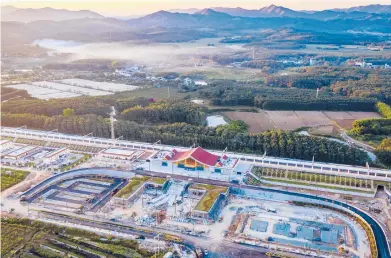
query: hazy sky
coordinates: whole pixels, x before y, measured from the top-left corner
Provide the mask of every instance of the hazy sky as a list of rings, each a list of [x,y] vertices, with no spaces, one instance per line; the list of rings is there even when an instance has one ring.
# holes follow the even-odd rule
[[[376,4],[390,4],[390,0],[330,0],[326,1],[322,0],[113,0],[99,1],[89,0],[45,0],[41,1],[27,0],[20,1],[16,0],[1,0],[2,5],[12,5],[16,7],[27,8],[39,8],[43,7],[62,8],[72,10],[76,10],[87,9],[98,12],[104,15],[116,15],[120,16],[152,13],[159,10],[163,10],[189,8],[201,8],[222,6],[225,7],[240,7],[250,9],[256,9],[273,4],[283,6],[297,10],[319,10],[335,8],[342,8],[361,5]]]

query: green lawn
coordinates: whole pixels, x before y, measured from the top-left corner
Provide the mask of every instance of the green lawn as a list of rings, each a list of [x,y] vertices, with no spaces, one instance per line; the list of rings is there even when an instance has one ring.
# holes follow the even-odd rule
[[[153,177],[148,180],[151,182],[153,182],[157,184],[163,184],[168,180],[164,178]]]
[[[17,184],[25,179],[30,173],[30,172],[19,170],[9,169],[5,168],[1,168],[1,186],[0,190],[2,191]]]
[[[114,197],[126,199],[130,197],[135,191],[141,187],[143,183],[149,179],[149,177],[135,177],[131,179],[130,180],[126,186],[117,193]]]
[[[226,192],[228,188],[226,187],[212,185],[202,184],[195,184],[190,187],[191,188],[201,190],[206,190],[206,192],[199,202],[197,204],[195,208],[195,210],[205,211],[209,211],[216,200],[221,193],[225,193]]]

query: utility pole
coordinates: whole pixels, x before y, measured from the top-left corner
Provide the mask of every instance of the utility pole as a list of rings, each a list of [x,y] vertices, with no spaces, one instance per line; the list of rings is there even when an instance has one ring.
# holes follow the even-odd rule
[[[111,133],[111,139],[115,139],[114,123],[116,121],[118,121],[113,117],[117,114],[116,113],[114,106],[110,107],[112,108],[112,112],[110,113],[110,117]]]

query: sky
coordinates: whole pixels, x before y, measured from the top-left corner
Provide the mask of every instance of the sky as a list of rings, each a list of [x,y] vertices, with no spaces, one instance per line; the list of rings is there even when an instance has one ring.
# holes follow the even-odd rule
[[[320,10],[336,8],[344,8],[361,5],[378,4],[390,4],[390,0],[330,0],[326,1],[320,0],[115,0],[109,1],[95,0],[43,0],[39,1],[33,0],[1,0],[1,5],[10,5],[21,8],[35,8],[50,7],[59,9],[78,10],[90,10],[95,11],[103,15],[117,16],[138,15],[151,13],[162,10],[194,8],[221,7],[240,7],[248,9],[258,9],[272,4],[282,6],[296,10]]]

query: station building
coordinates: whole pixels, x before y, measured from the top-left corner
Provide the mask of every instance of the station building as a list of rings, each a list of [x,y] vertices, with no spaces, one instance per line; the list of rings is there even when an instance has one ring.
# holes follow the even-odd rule
[[[227,172],[231,172],[234,168],[239,159],[232,159],[225,155],[219,156],[205,150],[199,147],[185,151],[178,151],[174,149],[171,151],[163,151],[156,154],[154,158],[161,161],[161,166],[168,166],[168,165],[187,170],[192,171],[207,171],[221,173]]]

